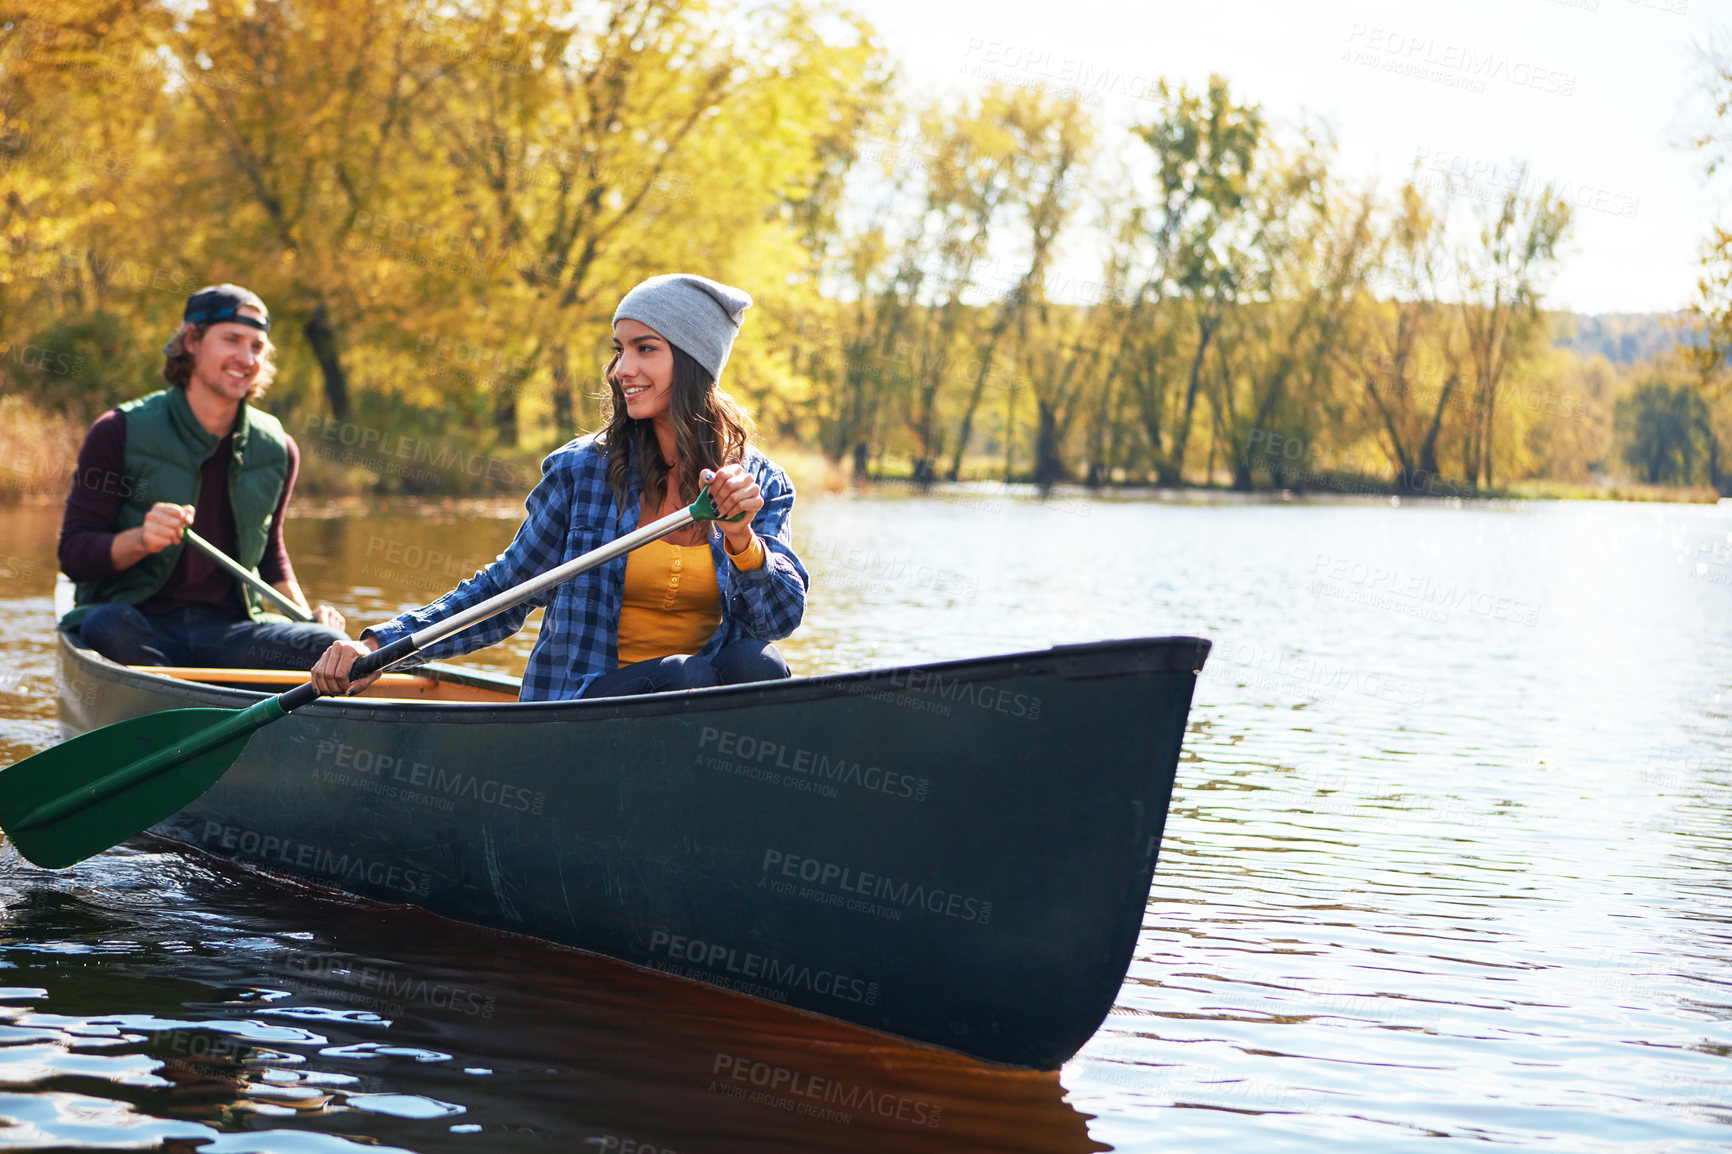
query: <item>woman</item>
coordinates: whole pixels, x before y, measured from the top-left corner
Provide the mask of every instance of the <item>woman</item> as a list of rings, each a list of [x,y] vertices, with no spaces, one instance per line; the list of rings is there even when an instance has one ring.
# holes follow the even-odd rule
[[[691,503],[706,483],[723,519],[744,513],[740,521],[701,522],[567,582],[423,650],[412,661],[437,659],[489,646],[519,629],[530,611],[544,603],[548,609],[519,694],[524,701],[637,694],[788,677],[788,667],[771,641],[790,635],[802,619],[809,577],[790,545],[794,488],[782,470],[749,446],[750,420],[717,384],[751,297],[739,290],[696,275],[673,274],[650,278],[627,293],[615,313],[613,355],[605,373],[612,392],[612,415],[602,432],[570,442],[543,461],[543,478],[527,499],[527,518],[500,559],[435,603],[364,631],[361,641],[334,642],[311,671],[314,684],[325,694],[349,693],[348,669],[357,656],[419,630]]]

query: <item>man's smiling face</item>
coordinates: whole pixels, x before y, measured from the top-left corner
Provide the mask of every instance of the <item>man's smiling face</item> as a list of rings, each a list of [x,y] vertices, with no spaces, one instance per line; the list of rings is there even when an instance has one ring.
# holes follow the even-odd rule
[[[211,325],[197,342],[188,341],[187,348],[194,358],[189,385],[194,388],[202,388],[227,401],[236,401],[246,398],[257,379],[263,360],[267,339],[262,331],[239,322],[223,321]],[[243,306],[241,314],[258,317],[257,310]]]

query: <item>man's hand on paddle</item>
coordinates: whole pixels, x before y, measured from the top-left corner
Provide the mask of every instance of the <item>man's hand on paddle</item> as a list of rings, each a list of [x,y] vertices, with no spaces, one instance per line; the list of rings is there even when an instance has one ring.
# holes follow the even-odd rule
[[[346,619],[342,613],[327,603],[322,602],[312,607],[310,611],[315,622],[322,624],[340,631],[344,630],[346,626]]]
[[[377,649],[377,644],[370,637],[359,641],[346,639],[332,643],[311,670],[311,681],[322,694],[338,696],[362,690],[375,681],[380,674],[376,673],[352,685],[348,676],[351,667],[358,658]]]
[[[730,553],[739,554],[749,547],[754,536],[752,521],[765,504],[756,479],[740,463],[731,463],[714,472],[705,470],[700,479],[705,484],[721,518],[717,523],[722,531]],[[740,513],[746,514],[741,520],[732,523],[725,519]]]
[[[186,529],[192,525],[194,517],[194,506],[159,502],[152,506],[140,528],[142,542],[147,553],[154,554],[181,542]]]

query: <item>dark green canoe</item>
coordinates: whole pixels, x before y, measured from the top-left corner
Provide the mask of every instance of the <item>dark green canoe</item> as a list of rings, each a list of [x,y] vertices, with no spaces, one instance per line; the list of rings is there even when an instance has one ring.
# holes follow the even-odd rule
[[[320,701],[257,733],[233,768],[205,796],[151,831],[217,856],[361,896],[582,948],[623,961],[1001,1063],[1053,1069],[1077,1051],[1107,1015],[1129,966],[1151,884],[1194,683],[1210,644],[1194,637],[1103,642],[1011,655],[628,699],[516,704],[516,682],[444,668],[387,678],[359,698]],[[61,723],[69,734],[166,708],[243,705],[302,679],[243,671],[141,670],[111,663],[62,637]]]

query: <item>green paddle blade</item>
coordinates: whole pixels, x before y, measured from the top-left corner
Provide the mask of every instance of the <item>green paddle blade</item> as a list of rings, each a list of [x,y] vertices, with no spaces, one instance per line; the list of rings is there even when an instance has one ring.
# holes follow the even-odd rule
[[[243,711],[202,708],[160,712],[112,724],[71,739],[0,771],[0,827],[26,859],[45,868],[64,868],[113,846],[185,807],[212,786],[239,755],[257,724]]]

